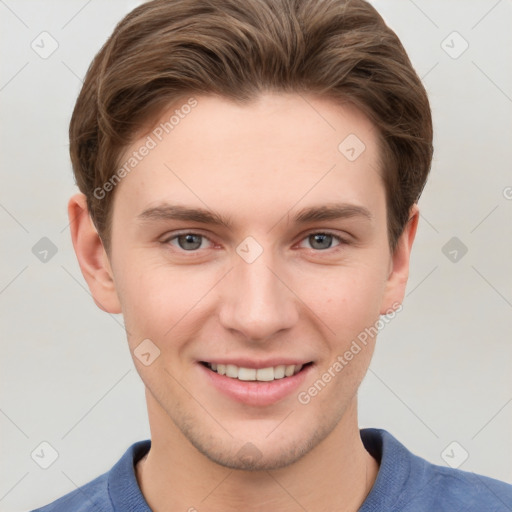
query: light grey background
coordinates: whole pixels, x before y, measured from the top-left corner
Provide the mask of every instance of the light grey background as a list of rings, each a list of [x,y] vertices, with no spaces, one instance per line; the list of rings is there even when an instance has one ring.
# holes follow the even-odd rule
[[[431,176],[420,202],[422,217],[413,254],[411,274],[403,311],[381,332],[371,367],[360,391],[360,425],[387,428],[412,451],[437,464],[458,464],[469,455],[459,468],[512,482],[512,227],[512,30],[512,2],[491,0],[375,0],[374,4],[400,37],[428,91],[432,104],[435,128],[435,157]],[[143,386],[130,359],[121,317],[105,314],[94,305],[75,259],[69,235],[66,202],[75,189],[68,156],[67,128],[73,105],[90,61],[123,15],[139,3],[134,1],[52,1],[0,0],[1,57],[0,62],[1,176],[0,199],[1,252],[0,279],[1,334],[0,449],[0,511],[18,512],[45,504],[110,469],[131,443],[149,437]],[[58,252],[44,263],[31,252],[34,245],[45,236],[55,244]],[[52,453],[40,442],[47,441],[59,454],[49,469],[41,469],[30,453]],[[44,59],[30,47],[33,41],[48,52],[52,40],[39,35],[45,30],[59,43],[56,52]],[[467,247],[466,255],[450,246],[441,250],[453,236]]]

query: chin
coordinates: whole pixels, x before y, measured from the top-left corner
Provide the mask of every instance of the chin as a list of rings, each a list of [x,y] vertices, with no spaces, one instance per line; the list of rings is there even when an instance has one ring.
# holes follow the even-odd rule
[[[195,448],[208,459],[218,465],[231,469],[249,471],[260,471],[275,470],[285,468],[297,462],[327,437],[335,426],[324,425],[310,426],[311,431],[282,432],[272,440],[272,435],[264,437],[260,434],[251,440],[245,431],[244,436],[238,436],[228,437],[222,434],[222,439],[216,438],[211,434],[206,437],[196,430],[181,430]]]
[[[259,448],[248,440],[236,453],[230,453],[216,449],[209,449],[206,447],[195,446],[199,451],[210,460],[219,465],[233,470],[254,471],[261,471],[281,469],[291,465],[299,460],[309,449],[298,447],[293,443],[288,447],[281,447],[273,449]]]

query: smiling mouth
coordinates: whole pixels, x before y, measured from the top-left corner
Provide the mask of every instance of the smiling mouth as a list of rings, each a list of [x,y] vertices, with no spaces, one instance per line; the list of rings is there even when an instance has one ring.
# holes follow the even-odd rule
[[[308,366],[312,365],[312,362],[302,365],[281,365],[257,369],[253,368],[240,367],[232,364],[217,364],[205,362],[200,363],[210,370],[218,374],[226,377],[243,381],[269,382],[275,380],[284,379],[296,375]]]

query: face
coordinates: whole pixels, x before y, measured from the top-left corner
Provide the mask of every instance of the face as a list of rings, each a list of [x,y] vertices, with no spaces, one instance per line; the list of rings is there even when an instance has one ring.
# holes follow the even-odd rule
[[[370,337],[355,350],[353,341],[400,301],[404,283],[393,277],[393,256],[388,249],[385,192],[379,166],[376,128],[356,108],[324,99],[288,94],[264,94],[250,104],[238,105],[220,97],[196,96],[197,103],[168,133],[153,130],[149,135],[155,144],[116,188],[113,206],[110,264],[115,291],[123,313],[135,365],[146,387],[152,427],[177,432],[209,459],[232,468],[272,469],[289,465],[314,448],[338,427],[354,404],[357,390],[369,364],[375,340]],[[148,141],[146,133],[126,151],[123,162]],[[161,117],[168,121],[179,104]]]

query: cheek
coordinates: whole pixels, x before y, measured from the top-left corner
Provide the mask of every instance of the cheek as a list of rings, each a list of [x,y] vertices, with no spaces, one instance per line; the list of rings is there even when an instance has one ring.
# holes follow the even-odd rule
[[[312,273],[309,277],[305,276],[296,284],[297,295],[304,301],[325,324],[329,328],[330,338],[335,337],[338,343],[346,343],[348,338],[355,336],[367,326],[374,323],[379,316],[380,306],[385,288],[385,282],[383,278],[381,269],[376,265],[367,264],[358,266],[332,268],[322,276],[317,273]]]
[[[174,338],[177,332],[182,332],[194,317],[193,312],[201,300],[213,286],[216,280],[216,274],[180,267],[172,269],[168,264],[155,263],[141,257],[125,260],[119,270],[119,277],[116,281],[120,297],[126,327],[132,344],[141,339],[148,338],[156,340],[162,343],[171,336]]]

